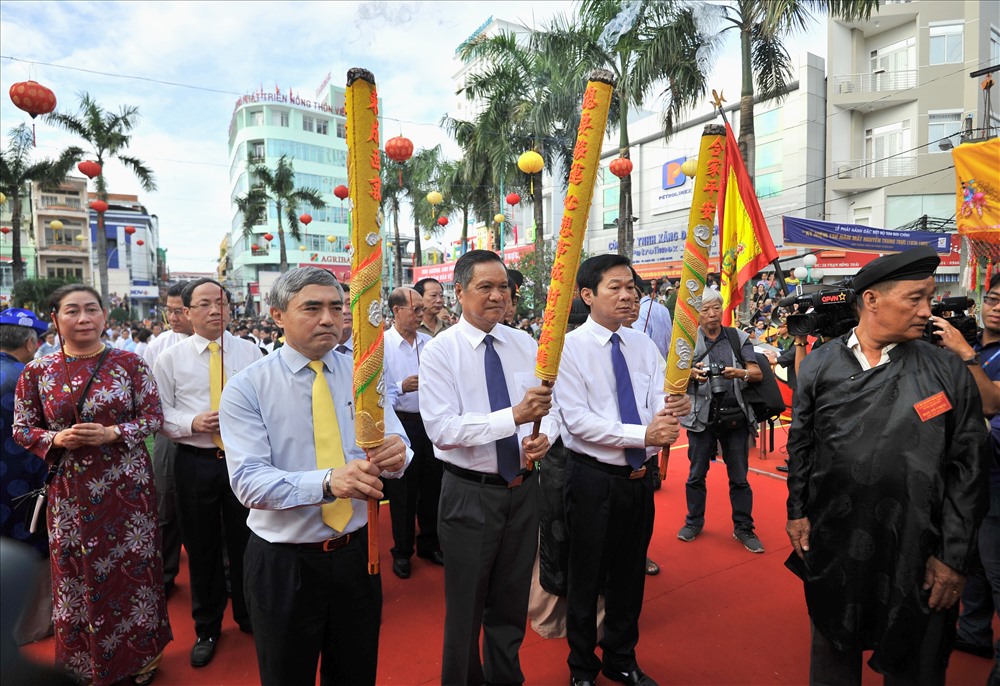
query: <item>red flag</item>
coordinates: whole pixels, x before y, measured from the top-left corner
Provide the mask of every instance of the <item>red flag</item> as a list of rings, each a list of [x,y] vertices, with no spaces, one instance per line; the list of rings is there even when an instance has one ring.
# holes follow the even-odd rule
[[[723,325],[731,325],[734,311],[743,300],[744,285],[778,256],[759,205],[756,194],[739,151],[736,136],[726,121],[726,151],[719,193],[718,216],[720,231],[720,251],[721,291],[723,298]]]

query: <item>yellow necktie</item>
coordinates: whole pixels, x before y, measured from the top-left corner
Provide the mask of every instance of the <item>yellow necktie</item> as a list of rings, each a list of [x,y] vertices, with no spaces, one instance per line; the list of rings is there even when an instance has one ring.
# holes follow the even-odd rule
[[[312,411],[314,443],[318,469],[335,469],[345,465],[345,459],[339,426],[329,386],[323,373],[325,367],[320,359],[309,362],[308,367],[316,374],[312,389]],[[338,499],[333,503],[322,505],[322,519],[326,525],[338,531],[343,531],[353,514],[353,507],[351,499]]]
[[[219,410],[222,391],[224,384],[222,359],[220,352],[220,345],[213,341],[208,346],[210,353],[210,409],[214,412]],[[223,442],[220,434],[213,434],[212,439],[216,446],[221,450],[225,450]]]

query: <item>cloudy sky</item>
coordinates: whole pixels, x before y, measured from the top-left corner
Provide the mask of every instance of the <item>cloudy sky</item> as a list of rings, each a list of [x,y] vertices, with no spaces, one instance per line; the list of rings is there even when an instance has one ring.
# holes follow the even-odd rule
[[[514,22],[537,27],[559,12],[573,12],[572,2],[195,2],[0,2],[0,80],[5,93],[12,83],[32,78],[55,91],[61,111],[76,111],[80,93],[88,92],[108,110],[135,104],[142,114],[129,151],[154,169],[159,190],[146,194],[117,162],[107,166],[110,191],[137,194],[160,220],[162,245],[168,249],[168,264],[174,271],[213,271],[219,243],[230,225],[227,132],[236,97],[261,87],[313,94],[328,73],[342,85],[348,68],[361,65],[374,72],[384,104],[385,136],[404,134],[419,148],[444,143],[449,156],[457,156],[457,150],[437,124],[454,100],[455,48],[491,15]],[[53,156],[77,139],[37,120],[38,155]],[[6,132],[28,118],[5,97],[0,100],[0,133],[6,146]],[[736,42],[730,39],[719,61],[719,74],[738,74]],[[825,56],[825,33],[819,25],[809,38],[811,50]],[[719,80],[733,101],[738,99],[738,85]],[[789,44],[793,55],[805,39]]]

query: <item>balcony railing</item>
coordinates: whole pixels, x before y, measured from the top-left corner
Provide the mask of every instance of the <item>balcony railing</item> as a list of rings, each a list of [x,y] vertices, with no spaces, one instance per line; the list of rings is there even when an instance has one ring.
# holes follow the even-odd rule
[[[834,166],[838,179],[855,179],[878,178],[911,176],[916,174],[917,168],[917,157],[900,156],[876,161],[855,160],[835,162]]]
[[[833,94],[869,93],[908,89],[917,86],[917,70],[903,70],[894,72],[882,71],[871,73],[853,74],[833,77]]]

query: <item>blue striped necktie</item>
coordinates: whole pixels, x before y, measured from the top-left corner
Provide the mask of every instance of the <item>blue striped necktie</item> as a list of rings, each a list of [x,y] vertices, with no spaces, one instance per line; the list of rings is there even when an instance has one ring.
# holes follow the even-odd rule
[[[621,421],[626,424],[642,424],[637,407],[633,388],[627,363],[621,350],[619,333],[614,333],[611,337],[611,359],[616,382],[616,388],[619,411]],[[625,448],[624,452],[628,463],[634,470],[640,468],[646,460],[646,452],[644,448]]]
[[[511,403],[501,360],[494,347],[494,336],[487,334],[484,339],[486,345],[485,356],[485,375],[491,411],[495,411],[511,407]],[[520,473],[520,451],[516,434],[496,440],[496,445],[498,468],[499,475],[510,483]]]

